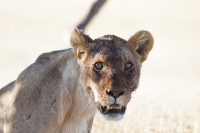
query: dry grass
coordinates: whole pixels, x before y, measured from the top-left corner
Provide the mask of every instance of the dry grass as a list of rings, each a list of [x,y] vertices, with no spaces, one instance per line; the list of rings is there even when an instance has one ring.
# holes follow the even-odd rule
[[[130,1],[132,0],[122,1],[109,0],[98,16],[91,22],[89,28],[85,31],[93,38],[99,37],[105,34],[114,34],[123,38],[127,39],[138,30],[149,30],[153,35],[155,39],[155,45],[147,61],[143,64],[140,85],[137,91],[132,95],[133,97],[129,105],[124,120],[117,122],[110,122],[104,121],[98,113],[95,118],[94,125],[92,131],[94,133],[187,133],[200,133],[200,42],[199,38],[200,32],[200,15],[199,0],[166,0],[162,1],[154,0]],[[20,72],[33,62],[42,53],[66,48],[70,47],[62,42],[62,33],[65,26],[70,27],[80,20],[87,11],[90,4],[93,0],[89,0],[79,1],[75,0],[70,2],[65,0],[54,1],[40,0],[30,1],[20,0],[16,1],[12,0],[6,1],[0,1],[0,70],[0,88],[12,81],[16,79]]]

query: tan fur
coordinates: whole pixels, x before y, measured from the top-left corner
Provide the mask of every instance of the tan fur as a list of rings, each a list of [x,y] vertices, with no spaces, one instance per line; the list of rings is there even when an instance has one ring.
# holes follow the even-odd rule
[[[135,69],[134,67],[133,75],[134,79],[128,78],[127,87],[117,88],[125,90],[127,92],[122,96],[116,99],[116,103],[126,107],[131,97],[131,92],[137,88],[139,81],[140,70],[141,64],[146,58],[153,45],[153,39],[150,33],[145,31],[139,32],[128,40],[128,42],[115,36],[107,36],[94,40],[93,40],[82,32],[75,28],[72,32],[71,37],[71,44],[73,49],[59,51],[43,54],[31,65],[22,72],[16,80],[1,89],[0,90],[0,133],[30,133],[34,132],[41,133],[85,133],[90,132],[96,109],[101,104],[107,106],[112,103],[114,99],[105,93],[105,89],[110,90],[114,89],[113,87],[114,83],[117,83],[117,87],[124,85],[117,81],[121,79],[116,79],[111,75],[116,75],[120,77],[118,72],[120,69],[123,73],[124,69],[123,64],[132,59]],[[109,63],[104,66],[103,72],[101,78],[95,78],[93,64],[99,61]],[[120,58],[122,65],[118,63],[114,68],[111,60],[107,60],[110,58]],[[121,115],[107,116],[107,120],[121,119]],[[113,48],[120,56],[114,56],[110,55],[109,48]],[[134,83],[134,87],[129,85],[133,79]],[[103,86],[102,90],[99,88]]]

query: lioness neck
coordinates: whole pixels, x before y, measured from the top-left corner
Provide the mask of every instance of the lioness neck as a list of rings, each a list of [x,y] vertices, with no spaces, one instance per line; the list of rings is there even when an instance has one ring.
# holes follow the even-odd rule
[[[65,92],[63,97],[63,104],[69,104],[71,105],[66,105],[64,106],[69,107],[64,119],[61,125],[60,132],[68,132],[72,133],[72,132],[76,133],[83,132],[88,132],[87,129],[87,121],[94,117],[95,113],[95,109],[96,110],[90,97],[81,84],[81,69],[77,62],[77,60],[73,53],[71,49],[65,52],[69,53],[70,54],[66,54],[68,59],[67,58],[66,66],[63,70],[62,80],[65,87]],[[66,102],[66,100],[64,100],[65,97],[68,97],[68,100],[70,100],[70,102]]]

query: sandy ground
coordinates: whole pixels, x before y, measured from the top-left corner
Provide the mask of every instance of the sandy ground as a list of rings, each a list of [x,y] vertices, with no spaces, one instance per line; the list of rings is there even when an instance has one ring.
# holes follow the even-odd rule
[[[136,93],[134,93],[126,114],[124,120],[117,122],[105,122],[97,112],[92,131],[94,133],[141,133],[159,133],[157,132],[170,133],[174,132],[183,133],[196,133],[200,132],[200,42],[200,0],[131,0],[109,0],[99,14],[95,17],[87,28],[85,32],[90,35],[93,39],[108,34],[114,34],[122,38],[127,39],[138,30],[147,30],[151,32],[155,40],[155,44],[153,49],[149,56],[148,60],[143,64],[140,85]],[[70,0],[28,0],[0,0],[0,88],[12,81],[16,79],[20,72],[32,63],[41,53],[70,48],[69,43],[64,43],[63,38],[63,31],[76,25],[83,17],[89,9],[93,0]]]

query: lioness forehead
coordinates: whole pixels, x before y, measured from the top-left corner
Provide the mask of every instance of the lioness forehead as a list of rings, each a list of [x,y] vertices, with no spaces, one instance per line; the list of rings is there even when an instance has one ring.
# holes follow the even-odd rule
[[[98,38],[94,40],[94,44],[95,43],[107,46],[115,44],[114,45],[113,47],[117,47],[119,45],[124,45],[128,42],[127,41],[114,35],[105,35],[102,37]]]
[[[124,40],[120,38],[113,35],[106,35],[104,36],[94,40],[93,45],[95,45],[93,49],[91,51],[90,55],[94,60],[105,61],[120,61],[124,60],[125,61],[134,56],[132,54],[131,52],[127,46],[127,41]]]

